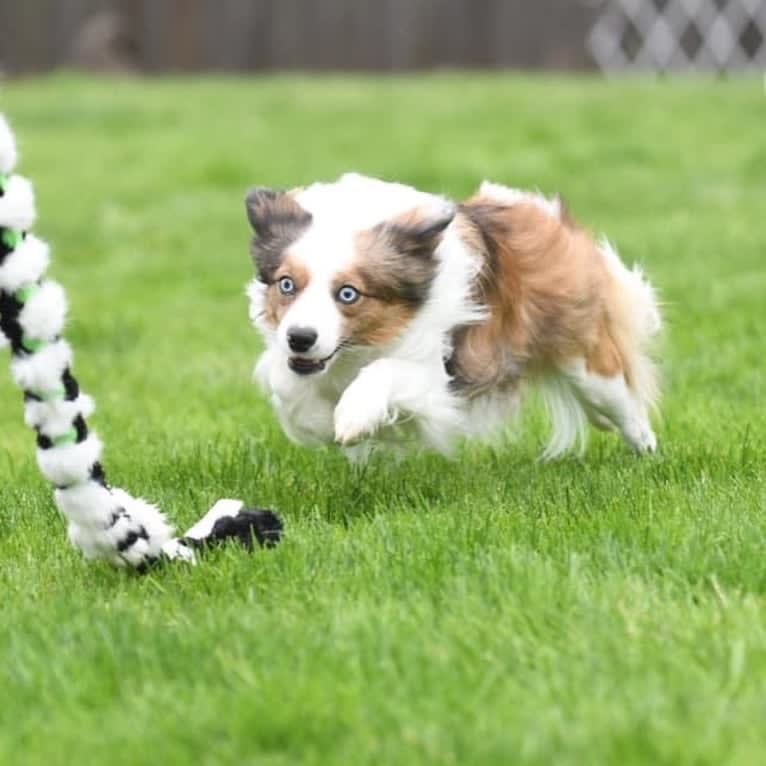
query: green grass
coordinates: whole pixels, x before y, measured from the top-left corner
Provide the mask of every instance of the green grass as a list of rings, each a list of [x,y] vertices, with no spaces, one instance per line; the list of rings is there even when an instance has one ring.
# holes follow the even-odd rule
[[[392,79],[85,80],[69,76],[8,84],[0,96],[20,135],[25,171],[36,182],[41,216],[38,231],[54,243],[54,274],[69,290],[77,375],[100,406],[93,423],[107,444],[106,463],[112,481],[159,502],[181,526],[191,522],[218,496],[238,496],[282,511],[289,534],[279,550],[251,556],[234,547],[211,554],[198,568],[167,567],[142,578],[85,561],[66,543],[64,526],[34,464],[33,444],[8,374],[0,377],[0,508],[0,764],[457,764],[762,764],[766,750],[766,535],[764,326],[766,286],[766,101],[759,81],[611,81],[443,75]],[[639,461],[612,436],[596,435],[585,457],[542,466],[535,460],[546,433],[535,409],[518,441],[503,447],[466,447],[456,462],[424,454],[399,465],[381,458],[357,476],[335,451],[305,451],[285,441],[263,396],[248,381],[259,343],[247,324],[243,287],[250,274],[242,196],[249,184],[295,185],[353,168],[461,197],[485,178],[564,193],[577,216],[616,240],[626,260],[642,262],[666,301],[665,390],[660,455]]]

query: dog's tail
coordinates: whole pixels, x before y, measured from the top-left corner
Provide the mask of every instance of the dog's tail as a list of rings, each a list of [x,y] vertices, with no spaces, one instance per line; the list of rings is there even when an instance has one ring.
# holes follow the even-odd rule
[[[613,288],[607,302],[607,318],[611,335],[621,355],[625,369],[625,376],[628,386],[640,404],[649,412],[656,407],[660,391],[658,369],[652,357],[653,346],[663,326],[656,292],[644,276],[639,266],[635,265],[630,270],[625,266],[609,240],[603,239],[598,244],[613,283]]]
[[[621,359],[626,383],[637,404],[647,414],[656,408],[660,391],[658,370],[652,355],[653,346],[662,326],[661,317],[656,293],[636,265],[631,270],[625,266],[611,244],[604,238],[597,246],[608,273],[605,301],[606,323],[609,336],[614,343]],[[552,424],[552,432],[542,456],[544,460],[555,459],[573,448],[581,454],[586,444],[588,420],[600,428],[611,430],[614,424],[597,412],[587,409],[565,377],[555,374],[542,379],[541,393]]]

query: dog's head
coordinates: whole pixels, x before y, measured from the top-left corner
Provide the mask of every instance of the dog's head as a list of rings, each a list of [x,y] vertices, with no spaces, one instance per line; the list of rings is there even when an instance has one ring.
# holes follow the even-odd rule
[[[250,291],[254,321],[278,343],[294,373],[305,375],[323,372],[345,348],[387,345],[399,337],[427,298],[438,266],[436,251],[444,231],[455,216],[454,206],[443,199],[400,186],[358,176],[345,176],[334,184],[318,184],[308,188],[285,192],[255,187],[246,198],[247,215],[254,231],[252,253],[258,280]]]

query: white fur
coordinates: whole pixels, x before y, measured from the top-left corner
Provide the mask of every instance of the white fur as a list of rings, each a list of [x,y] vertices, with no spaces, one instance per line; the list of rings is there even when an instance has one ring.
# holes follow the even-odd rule
[[[106,488],[92,480],[69,488],[56,490],[55,497],[57,506],[69,521],[68,531],[71,542],[90,558],[104,558],[118,566],[139,566],[149,560],[158,558],[171,543],[172,529],[157,507],[140,498],[135,498],[119,488]],[[193,562],[195,557],[191,550],[183,546],[185,550],[173,550],[171,557]],[[121,551],[120,547],[132,534],[136,537],[132,545]]]
[[[17,175],[12,175],[6,183],[4,195],[0,199],[0,225],[18,231],[25,231],[33,225],[36,217],[35,201],[33,187],[29,180]]]
[[[300,190],[295,196],[299,204],[313,215],[324,236],[337,237],[343,232],[350,232],[368,229],[379,223],[416,208],[427,210],[431,209],[434,213],[454,205],[446,198],[419,190],[403,184],[389,182],[355,173],[346,173],[333,183],[317,183]],[[327,253],[328,257],[335,258],[336,254]]]
[[[467,436],[492,442],[506,439],[508,426],[514,425],[520,412],[522,399],[521,393],[522,387],[520,386],[515,390],[489,391],[482,395],[465,403],[463,413],[463,426]]]
[[[203,517],[184,534],[184,537],[199,540],[206,538],[212,531],[214,524],[221,518],[229,516],[236,516],[242,509],[245,506],[241,500],[229,499],[220,499],[213,505]]]
[[[15,358],[11,363],[13,377],[17,385],[24,390],[36,392],[45,392],[57,388],[61,385],[61,377],[66,368],[72,365],[72,353],[71,348],[65,340],[61,339],[53,343],[49,344],[35,353]]]
[[[112,488],[111,492],[120,505],[128,514],[134,524],[144,527],[150,538],[148,545],[153,555],[158,555],[160,547],[170,538],[173,530],[167,521],[163,513],[153,504],[143,499],[133,497],[125,491],[119,488]]]
[[[59,509],[70,522],[80,527],[88,527],[101,530],[105,529],[109,524],[113,513],[118,509],[119,503],[113,496],[109,489],[96,482],[91,480],[62,489],[57,489],[54,494],[55,503]]]
[[[66,490],[56,490],[56,501],[59,508],[69,521],[68,534],[71,542],[89,558],[102,558],[119,567],[140,567],[163,556],[192,563],[196,562],[194,552],[178,540],[172,537],[173,530],[159,509],[154,505],[140,498],[135,498],[118,488],[106,489],[92,481]],[[132,544],[119,550],[132,537]],[[115,521],[114,514],[119,514]]]
[[[67,532],[71,544],[82,552],[87,559],[104,559],[116,566],[121,567],[127,566],[128,562],[118,555],[111,541],[106,534],[89,527],[82,527],[69,521]]]
[[[443,361],[451,351],[451,331],[456,327],[479,322],[486,317],[486,308],[476,303],[472,295],[472,285],[482,266],[477,257],[467,249],[455,231],[453,223],[447,229],[436,252],[439,268],[431,289],[430,297],[420,310],[392,350],[392,355],[398,358],[420,361],[433,369],[443,369]]]
[[[18,154],[14,135],[9,125],[4,116],[0,113],[0,173],[7,174],[11,172],[17,164],[18,158]]]
[[[643,453],[656,451],[657,441],[650,423],[646,406],[628,386],[623,375],[607,377],[588,371],[584,360],[577,360],[562,370],[573,391],[589,415],[597,416],[611,423],[621,434],[627,443],[638,452]]]
[[[255,369],[255,376],[268,394],[288,438],[297,443],[316,446],[327,441],[333,430],[333,403],[336,397],[323,394],[314,381],[295,375],[287,365],[287,357],[279,348],[271,348],[261,356]],[[332,371],[337,374],[337,368]]]
[[[60,285],[51,281],[46,281],[40,287],[27,301],[19,315],[19,320],[25,335],[35,339],[49,341],[62,333],[67,311],[67,302],[65,293]]]
[[[549,215],[557,219],[561,219],[561,200],[557,197],[550,199],[538,192],[531,192],[508,187],[487,181],[481,183],[480,194],[495,198],[499,202],[512,206],[519,204],[533,204]]]
[[[636,322],[636,331],[643,339],[648,339],[655,335],[661,330],[662,322],[658,306],[659,302],[655,290],[644,277],[640,266],[634,265],[632,270],[627,268],[621,259],[613,245],[605,237],[599,241],[600,251],[605,259],[612,274],[631,295],[632,299],[638,304],[639,310],[631,314]]]
[[[95,404],[92,398],[85,394],[80,394],[76,400],[68,401],[61,399],[40,402],[34,401],[28,401],[25,405],[25,423],[32,428],[37,428],[45,435],[51,438],[63,435],[70,429],[74,420],[79,415],[86,419],[93,415]]]
[[[137,567],[151,560],[159,558],[165,546],[171,541],[172,530],[157,507],[116,488],[96,496],[94,489],[89,488],[87,494],[79,498],[80,513],[86,513],[100,507],[103,512],[78,523],[74,502],[66,506],[66,514],[73,513],[68,531],[71,542],[90,558],[105,558],[115,565]],[[117,548],[130,533],[142,533],[129,547],[122,551]],[[115,523],[111,523],[112,514],[119,509],[124,512]],[[193,555],[185,559],[193,561]]]
[[[268,340],[272,340],[274,333],[271,327],[264,321],[263,310],[266,297],[267,285],[257,279],[253,279],[246,287],[246,292],[249,302],[248,314],[251,322]]]
[[[558,374],[551,374],[544,379],[541,391],[552,425],[552,432],[542,456],[545,460],[556,459],[574,447],[581,454],[586,446],[588,421],[600,429],[619,431],[626,443],[640,453],[654,452],[657,447],[657,441],[649,420],[647,403],[642,401],[640,393],[629,388],[623,375],[607,377],[588,371],[584,359],[577,359],[561,367]]]
[[[49,248],[47,243],[30,234],[8,255],[0,268],[0,289],[13,293],[23,286],[37,282],[43,275],[49,266]]]
[[[196,563],[196,556],[193,550],[179,538],[172,538],[162,545],[161,550],[163,557],[169,560],[174,560],[181,561],[193,565]]]
[[[448,453],[451,447],[451,438],[459,432],[461,427],[460,400],[449,393],[447,375],[443,368],[432,368],[420,362],[389,357],[376,360],[365,367],[343,393],[334,413],[335,440],[342,445],[349,445],[363,438],[373,436],[380,428],[398,423],[404,424],[412,418],[421,438],[432,447]]]
[[[657,371],[649,353],[662,328],[662,322],[657,294],[653,287],[644,277],[640,267],[635,264],[632,270],[626,267],[609,241],[604,238],[600,243],[600,251],[614,279],[620,286],[622,297],[620,315],[614,319],[620,335],[619,342],[626,348],[631,350],[630,364],[633,393],[644,407],[650,410],[654,408],[659,397],[659,384]]]
[[[587,439],[587,419],[582,406],[575,395],[571,387],[562,376],[550,375],[540,380],[540,388],[544,404],[551,423],[551,431],[545,448],[541,456],[543,460],[553,460],[573,449],[581,455],[585,448]]]
[[[84,482],[89,479],[91,466],[100,459],[102,447],[101,442],[95,434],[91,433],[86,440],[80,443],[65,445],[48,449],[37,449],[37,456],[38,465],[43,475],[52,483],[58,486],[65,486]]]

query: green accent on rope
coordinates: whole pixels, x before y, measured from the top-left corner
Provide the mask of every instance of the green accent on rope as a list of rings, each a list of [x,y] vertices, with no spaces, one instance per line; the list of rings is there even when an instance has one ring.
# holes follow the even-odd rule
[[[66,398],[66,390],[63,385],[56,388],[45,391],[32,391],[33,394],[43,401],[52,401]]]
[[[34,339],[23,336],[21,343],[25,350],[31,353],[35,353],[43,348],[48,345],[48,341],[44,340]]]
[[[10,249],[15,249],[21,242],[23,238],[23,233],[9,229],[5,229],[2,233],[2,242]]]
[[[75,428],[68,429],[68,431],[61,435],[52,439],[51,440],[52,445],[56,447],[62,446],[70,444],[75,444],[77,441],[77,432]]]
[[[40,287],[38,284],[28,284],[18,289],[15,294],[16,300],[20,303],[25,303],[35,294],[39,291]]]

